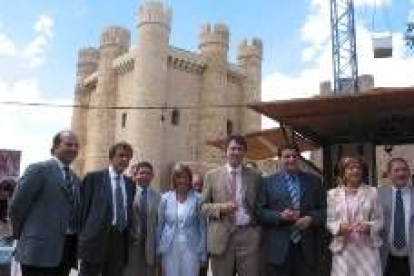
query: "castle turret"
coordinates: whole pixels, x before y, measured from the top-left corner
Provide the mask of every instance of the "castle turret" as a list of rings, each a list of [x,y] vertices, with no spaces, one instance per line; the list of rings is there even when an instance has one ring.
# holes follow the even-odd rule
[[[230,37],[228,26],[222,23],[219,23],[212,26],[209,24],[204,25],[201,29],[199,36],[199,46],[200,54],[205,57],[218,60],[225,62],[227,61],[227,55],[229,47],[229,35]]]
[[[251,42],[244,40],[240,43],[238,50],[238,56],[239,66],[245,71],[246,79],[243,89],[243,95],[241,103],[244,105],[254,102],[259,102],[261,99],[261,77],[262,55],[263,48],[261,39],[254,38]],[[246,108],[241,111],[242,115],[241,132],[244,133],[260,130],[261,126],[261,119],[258,113]]]
[[[206,68],[203,75],[202,86],[202,92],[200,96],[200,125],[202,128],[199,132],[199,160],[206,162],[217,163],[221,161],[223,156],[222,151],[210,148],[205,142],[220,137],[226,137],[229,133],[229,124],[233,123],[228,120],[228,115],[229,109],[220,107],[218,105],[228,104],[228,100],[226,96],[228,67],[227,56],[229,45],[229,31],[227,25],[219,23],[213,26],[208,24],[202,27],[199,35],[200,45],[199,43],[200,55],[206,62]],[[233,128],[233,124],[230,128]]]
[[[97,169],[106,166],[108,157],[108,149],[114,142],[115,118],[115,110],[106,108],[116,105],[117,77],[112,64],[114,59],[128,51],[130,44],[130,34],[128,30],[120,27],[109,27],[103,31],[101,38],[100,53],[100,58],[97,73],[97,79],[96,90],[92,92],[90,100],[90,105],[97,108],[90,109],[88,119],[87,148],[88,159],[86,161],[86,168],[91,169]]]
[[[134,93],[123,93],[118,100],[118,104],[123,104],[144,107],[141,109],[128,111],[119,116],[126,118],[125,127],[120,129],[117,133],[117,137],[124,139],[132,144],[137,153],[133,161],[140,160],[147,160],[153,163],[156,173],[155,185],[161,183],[168,186],[169,180],[168,175],[169,169],[163,160],[164,149],[164,141],[165,141],[162,110],[158,108],[154,109],[150,107],[161,107],[165,105],[167,101],[168,74],[167,69],[167,65],[169,49],[169,41],[171,18],[172,15],[171,10],[158,1],[147,1],[138,9],[138,22],[137,26],[138,34],[138,42],[137,46],[132,53],[135,59],[135,63],[133,75],[133,81]]]
[[[78,137],[80,146],[79,154],[73,165],[76,172],[81,173],[84,165],[85,153],[84,148],[86,144],[87,126],[88,109],[84,108],[89,105],[90,96],[90,92],[83,84],[84,79],[96,71],[99,61],[99,51],[95,48],[89,47],[80,50],[78,53],[77,69],[76,76],[76,82],[74,98],[74,104],[75,106],[73,110],[72,121],[72,129]]]

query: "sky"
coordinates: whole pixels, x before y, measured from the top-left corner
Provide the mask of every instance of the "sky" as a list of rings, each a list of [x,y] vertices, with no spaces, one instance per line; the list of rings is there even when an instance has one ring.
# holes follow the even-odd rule
[[[131,31],[132,45],[137,44],[136,17],[137,9],[145,0],[83,0],[61,1],[39,0],[0,0],[0,124],[2,131],[0,138],[0,148],[22,150],[22,169],[30,163],[49,157],[52,136],[59,130],[69,128],[72,110],[68,108],[10,105],[3,102],[12,101],[30,103],[70,104],[73,100],[77,53],[80,48],[91,46],[98,47],[101,33],[104,28],[115,25],[125,27]],[[262,100],[267,101],[311,96],[318,93],[320,82],[332,79],[332,67],[329,4],[329,0],[225,0],[164,0],[165,5],[171,6],[173,12],[170,45],[196,52],[198,48],[198,33],[203,23],[226,23],[230,30],[230,40],[229,61],[236,62],[237,47],[242,39],[257,37],[263,40],[262,89]],[[359,74],[374,74],[375,86],[389,87],[414,86],[414,52],[410,52],[404,45],[405,24],[414,18],[414,0],[354,0]],[[378,33],[393,34],[394,56],[388,59],[373,59],[372,38]],[[264,120],[266,127],[270,126],[269,122]]]

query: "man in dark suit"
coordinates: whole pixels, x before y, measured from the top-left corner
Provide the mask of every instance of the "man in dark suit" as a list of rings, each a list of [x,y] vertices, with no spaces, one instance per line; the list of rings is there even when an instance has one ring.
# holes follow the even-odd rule
[[[70,131],[62,131],[55,135],[51,152],[53,156],[50,160],[33,164],[28,167],[23,175],[19,180],[11,201],[10,214],[14,237],[18,240],[15,255],[15,259],[21,264],[22,274],[26,276],[43,276],[54,275],[65,276],[69,275],[71,267],[76,267],[77,234],[79,227],[79,188],[80,180],[68,167],[78,154],[78,141],[75,135]]]
[[[388,163],[387,168],[387,175],[391,181],[391,185],[384,185],[378,188],[378,194],[384,213],[384,227],[382,233],[383,244],[380,249],[383,270],[385,276],[414,276],[414,188],[410,182],[410,178],[411,174],[408,162],[405,159],[396,157],[391,159]]]
[[[289,144],[280,147],[279,155],[283,168],[281,172],[266,177],[262,186],[258,206],[258,216],[263,228],[264,255],[266,260],[266,275],[271,276],[275,275],[282,276],[316,276],[317,251],[316,247],[319,231],[326,223],[326,196],[319,178],[312,174],[300,171],[298,164],[300,152],[295,145]]]
[[[122,275],[128,256],[128,233],[131,223],[132,202],[135,194],[135,187],[131,179],[122,174],[128,166],[133,153],[132,147],[127,143],[121,142],[112,146],[109,151],[110,167],[105,169],[88,173],[83,180],[81,192],[81,221],[82,229],[80,233],[79,242],[80,276],[113,276]]]

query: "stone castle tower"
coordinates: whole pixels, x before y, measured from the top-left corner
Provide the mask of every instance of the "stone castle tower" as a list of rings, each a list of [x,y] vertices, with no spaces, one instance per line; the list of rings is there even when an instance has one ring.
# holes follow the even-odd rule
[[[260,129],[260,115],[242,106],[250,102],[260,101],[261,77],[262,44],[259,39],[245,40],[240,43],[238,51],[238,64],[229,63],[227,56],[229,47],[229,30],[225,24],[207,25],[202,27],[199,36],[199,52],[191,52],[169,45],[172,14],[171,9],[156,1],[147,1],[138,9],[138,43],[131,48],[129,31],[120,27],[110,27],[103,31],[99,49],[91,47],[81,49],[78,55],[76,84],[74,101],[79,107],[73,110],[72,127],[79,137],[81,146],[80,155],[75,164],[75,169],[82,174],[87,171],[108,166],[107,153],[109,146],[118,141],[126,141],[132,144],[135,152],[133,161],[147,160],[153,163],[160,188],[167,188],[169,184],[169,174],[171,166],[178,161],[186,161],[202,163],[218,163],[222,161],[223,152],[206,145],[207,140],[221,138],[233,132],[244,133]]]

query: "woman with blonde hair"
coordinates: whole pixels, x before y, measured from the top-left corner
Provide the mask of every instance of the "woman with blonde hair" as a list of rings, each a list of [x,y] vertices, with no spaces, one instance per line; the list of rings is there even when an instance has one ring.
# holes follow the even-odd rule
[[[206,261],[205,220],[200,213],[199,203],[200,199],[198,193],[192,189],[192,172],[188,166],[181,164],[177,164],[174,168],[171,176],[172,190],[163,195],[159,207],[157,233],[157,252],[161,257],[164,276],[193,276],[198,275],[200,263]]]
[[[379,252],[379,248],[382,243],[379,233],[383,226],[383,213],[379,202],[376,188],[363,183],[363,162],[361,158],[356,156],[343,156],[338,163],[338,186],[328,192],[327,205],[327,226],[333,237],[330,248],[333,254],[331,276],[382,276]]]

